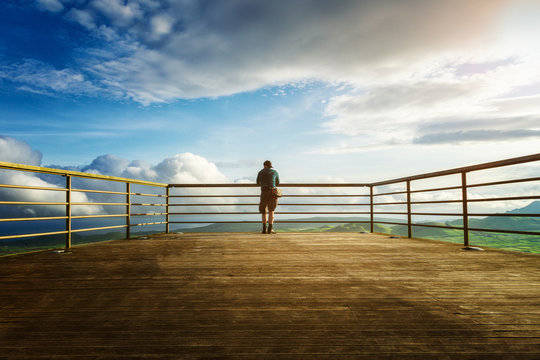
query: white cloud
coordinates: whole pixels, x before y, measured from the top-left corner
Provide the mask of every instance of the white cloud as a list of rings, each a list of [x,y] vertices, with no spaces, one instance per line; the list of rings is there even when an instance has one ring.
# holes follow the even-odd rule
[[[166,183],[225,183],[230,181],[219,170],[215,164],[200,156],[190,153],[182,153],[163,160],[155,166],[141,160],[136,160],[132,161],[119,158],[113,155],[102,155],[93,160],[91,164],[79,167],[81,171],[98,174],[138,179]]]
[[[442,52],[469,50],[489,39],[487,35],[493,28],[498,15],[508,1],[481,0],[473,2],[462,0],[448,2],[425,0],[370,2],[351,0],[341,1],[337,4],[322,0],[304,2],[266,1],[252,2],[240,0],[220,1],[206,3],[190,1],[159,2],[148,0],[95,0],[71,5],[69,17],[89,29],[104,28],[117,33],[121,38],[104,45],[104,50],[116,54],[111,59],[101,58],[86,59],[87,69],[100,79],[100,84],[111,85],[114,93],[129,97],[144,104],[172,101],[176,99],[227,95],[301,80],[316,80],[378,86],[410,72],[411,67],[427,57],[431,58]],[[119,56],[115,49],[118,42],[131,44],[133,52]]]
[[[27,144],[21,141],[5,136],[0,136],[0,155],[3,161],[36,166],[41,166],[41,153],[33,149]],[[0,193],[5,201],[59,202],[65,202],[66,197],[65,192],[59,191],[50,191],[18,189],[1,188]],[[5,170],[0,173],[0,183],[18,185],[57,188],[61,188],[58,185],[41,179],[38,175],[30,172],[23,172],[17,171]],[[32,206],[24,205],[12,205],[11,210],[11,214],[23,214],[23,216],[56,216],[65,214],[65,206],[47,205]],[[85,215],[96,214],[104,210],[99,206],[77,206],[73,208],[73,215]],[[72,196],[73,202],[89,202],[88,197],[83,193],[73,192]],[[1,211],[8,211],[5,207]]]
[[[225,183],[229,181],[218,169],[216,165],[202,157],[191,153],[176,154],[174,157],[165,159],[155,167],[155,169],[162,180],[167,183],[177,184],[184,183]]]
[[[19,87],[19,89],[36,93],[48,94],[61,93],[66,93],[92,95],[96,92],[98,88],[85,78],[83,74],[77,71],[68,68],[59,70],[56,69],[50,65],[36,60],[27,60],[4,67],[0,74],[0,79],[5,78],[17,83],[26,84]]]
[[[0,156],[3,161],[21,164],[37,166],[41,165],[42,154],[38,151],[31,148],[28,144],[7,136],[0,135]]]
[[[500,59],[492,60],[484,59],[456,58],[452,62],[435,60],[430,66],[428,61],[425,69],[415,72],[408,78],[400,78],[400,83],[391,83],[334,97],[326,105],[325,114],[329,119],[324,125],[328,131],[349,137],[363,137],[362,146],[354,139],[355,145],[346,145],[323,150],[325,153],[354,152],[361,151],[372,146],[391,145],[415,142],[420,143],[437,143],[444,142],[508,140],[539,136],[538,121],[540,113],[536,96],[518,97],[511,94],[531,83],[531,79],[540,78],[538,63],[535,59],[527,59],[509,58],[505,56]]]
[[[59,12],[63,10],[64,6],[61,1],[57,0],[37,0],[37,2],[38,8],[49,11],[54,12]]]
[[[67,20],[73,21],[78,23],[87,29],[91,30],[96,28],[96,25],[94,17],[92,13],[88,11],[82,10],[76,8],[72,8],[65,16]]]
[[[88,165],[65,168],[90,173],[175,184],[188,183],[229,183],[228,178],[220,172],[217,166],[203,157],[190,153],[182,153],[163,160],[155,166],[140,160],[130,160],[122,159],[112,155],[101,155],[94,160]],[[27,143],[5,136],[0,136],[0,155],[4,161],[39,166],[41,165],[41,153],[32,149]],[[64,188],[65,178],[7,170],[0,172],[0,183],[55,188]],[[14,189],[0,189],[0,193],[5,200],[20,201],[65,202],[65,192],[59,191],[26,190]],[[64,215],[66,206],[44,205],[39,207],[22,205],[10,208],[11,214],[23,214],[23,216],[47,216]],[[73,192],[72,196],[73,202],[109,202],[105,195],[89,193]],[[73,206],[73,215],[86,215],[106,213],[110,209],[100,206]],[[96,185],[92,180],[78,179],[78,188],[93,189]],[[116,182],[103,182],[100,188],[107,190],[122,191]],[[234,202],[234,200],[224,198],[220,202]],[[49,166],[56,168],[62,168],[58,166]],[[204,198],[198,200],[204,203]]]
[[[113,26],[124,27],[130,26],[137,20],[141,19],[143,15],[142,9],[137,1],[131,1],[127,2],[122,0],[95,0],[90,2],[89,6],[95,9],[100,13],[106,16]]]
[[[166,14],[160,14],[153,16],[150,20],[150,29],[149,40],[159,40],[164,36],[170,34],[173,28],[174,23],[174,19],[169,15],[165,13]]]

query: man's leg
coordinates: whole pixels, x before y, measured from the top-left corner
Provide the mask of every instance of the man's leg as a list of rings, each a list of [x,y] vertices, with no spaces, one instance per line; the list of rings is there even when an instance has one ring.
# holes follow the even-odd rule
[[[268,220],[269,226],[268,224],[268,229],[267,233],[270,234],[276,233],[275,232],[273,229],[274,215],[274,211],[269,211]]]
[[[262,224],[263,226],[262,233],[265,234],[267,233],[267,229],[266,225],[267,217],[266,212],[263,212],[262,215]]]
[[[261,214],[263,228],[262,229],[262,234],[266,234],[267,232],[267,224],[266,226],[267,218],[267,201],[264,190],[261,193],[259,205],[259,211]]]

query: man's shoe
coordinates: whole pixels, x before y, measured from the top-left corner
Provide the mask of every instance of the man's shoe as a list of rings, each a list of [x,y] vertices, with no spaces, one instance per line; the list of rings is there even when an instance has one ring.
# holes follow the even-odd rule
[[[275,234],[277,233],[273,230],[269,230],[268,233],[269,234]]]
[[[266,232],[267,234],[266,229],[263,229],[261,233],[264,234],[266,234]]]

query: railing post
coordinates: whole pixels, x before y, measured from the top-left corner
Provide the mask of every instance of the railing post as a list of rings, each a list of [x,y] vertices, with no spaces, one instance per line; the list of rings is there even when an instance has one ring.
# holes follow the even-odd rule
[[[72,243],[71,231],[72,225],[71,211],[72,212],[71,206],[72,182],[71,175],[66,175],[66,212],[66,234],[65,249],[71,249]]]
[[[169,209],[169,202],[170,188],[168,185],[166,188],[166,233],[168,234],[170,231],[170,226]]]
[[[408,234],[408,238],[412,238],[412,225],[411,206],[411,193],[410,180],[407,180],[406,184],[407,196],[407,218]]]
[[[374,200],[373,191],[373,187],[371,184],[370,189],[370,232],[373,233],[374,231]]]
[[[463,229],[464,235],[463,233],[464,241],[464,246],[469,246],[469,239],[468,208],[467,185],[467,183],[466,172],[462,172],[461,174],[462,186],[461,184],[462,190],[462,197],[463,219]]]
[[[126,239],[129,239],[131,234],[130,231],[130,213],[131,209],[130,196],[130,183],[126,182],[126,208]]]

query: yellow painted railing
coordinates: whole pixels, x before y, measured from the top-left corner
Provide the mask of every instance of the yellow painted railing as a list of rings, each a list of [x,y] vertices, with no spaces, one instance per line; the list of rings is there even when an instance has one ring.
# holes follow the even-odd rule
[[[169,232],[172,224],[181,224],[258,223],[258,187],[254,184],[169,184],[42,167],[0,162],[0,168],[4,172],[26,172],[65,177],[64,186],[24,185],[6,181],[0,184],[0,205],[6,214],[10,212],[9,207],[57,206],[66,208],[63,214],[12,217],[6,216],[0,218],[0,225],[31,221],[65,220],[65,230],[12,234],[0,233],[0,240],[14,239],[65,234],[65,246],[68,250],[72,245],[72,233],[113,229],[125,229],[125,238],[130,238],[132,226],[163,225],[164,229],[159,232]],[[519,213],[479,212],[471,211],[471,205],[493,202],[530,201],[540,199],[539,192],[507,196],[470,197],[471,189],[495,188],[506,185],[539,184],[540,172],[527,176],[520,175],[510,178],[471,182],[470,176],[479,172],[492,169],[503,169],[512,165],[531,164],[540,161],[540,153],[527,156],[372,183],[339,183],[335,184],[315,183],[281,184],[285,193],[278,208],[276,223],[353,223],[366,224],[373,233],[377,224],[399,225],[406,227],[408,237],[414,236],[414,229],[430,227],[463,231],[463,244],[469,246],[469,232],[476,231],[540,236],[540,230],[479,228],[469,226],[470,219],[483,216],[512,217],[540,217],[539,213]],[[107,218],[125,218],[123,224],[73,228],[73,219],[103,219]],[[27,191],[66,194],[60,199],[39,201],[17,198],[16,191]],[[432,216],[456,217],[462,220],[459,226],[442,224],[418,223],[414,218]],[[449,177],[456,177],[457,183],[445,186],[421,186],[427,180],[443,181]],[[84,214],[77,210],[83,207],[100,207],[101,213]],[[305,218],[314,215],[340,215],[336,220],[329,219]],[[438,198],[431,195],[451,192],[458,196]],[[118,213],[106,211],[108,207],[120,207],[125,210]],[[144,192],[134,191],[133,186],[154,189]],[[100,196],[101,200],[89,201],[85,195]],[[155,220],[144,222],[133,221],[136,217]],[[453,211],[440,211],[446,206],[460,209]],[[86,187],[74,186],[74,178]],[[154,212],[143,211],[146,209],[159,209]],[[393,221],[380,216],[395,217]],[[256,200],[251,202],[242,201],[250,198]],[[414,209],[429,207],[426,211]],[[222,189],[216,194],[215,189]]]
[[[65,216],[39,216],[11,218],[7,217],[0,218],[0,223],[7,223],[31,221],[66,220],[65,230],[34,233],[28,233],[12,235],[0,234],[0,240],[23,238],[52,235],[65,234],[66,238],[65,246],[68,250],[71,246],[72,234],[80,232],[124,228],[126,232],[126,237],[130,238],[130,227],[147,225],[150,223],[132,223],[131,219],[135,216],[149,216],[149,214],[138,214],[130,212],[133,206],[165,206],[161,204],[134,203],[131,197],[154,197],[167,198],[167,194],[136,193],[130,190],[133,184],[160,188],[166,191],[168,185],[154,182],[95,174],[65,170],[10,163],[0,161],[0,169],[11,171],[21,171],[51,175],[65,176],[65,187],[55,187],[29,186],[13,184],[0,184],[0,189],[28,190],[32,191],[61,192],[65,193],[65,201],[28,201],[6,200],[0,198],[0,205],[31,206],[65,206]],[[125,191],[100,190],[84,188],[74,188],[71,183],[74,178],[95,180],[104,183],[123,183]],[[125,218],[125,224],[119,225],[91,227],[72,229],[72,223],[74,219],[109,218],[117,218],[119,217]],[[74,208],[83,206],[120,206],[125,207],[125,212],[117,214],[106,213],[87,215],[73,215]],[[124,201],[97,202],[93,201],[79,202],[73,201],[74,193],[83,194],[104,194],[109,196],[118,195],[125,196]],[[154,213],[151,215],[162,215],[165,213]],[[167,222],[158,222],[162,225]]]

